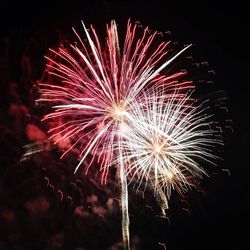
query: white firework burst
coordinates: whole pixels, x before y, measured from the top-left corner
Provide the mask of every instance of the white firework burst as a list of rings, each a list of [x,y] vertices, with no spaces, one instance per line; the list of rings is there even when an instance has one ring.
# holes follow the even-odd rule
[[[164,91],[151,90],[144,93],[144,98],[139,102],[134,104],[127,115],[128,123],[124,123],[122,128],[119,133],[122,138],[121,146],[123,150],[122,159],[117,160],[122,161],[127,165],[125,169],[126,175],[130,177],[130,184],[132,181],[139,187],[143,184],[145,188],[149,184],[154,188],[155,194],[160,195],[167,205],[167,200],[170,198],[171,190],[174,189],[179,193],[185,192],[192,184],[193,179],[200,178],[206,173],[201,164],[211,164],[215,165],[215,159],[218,158],[214,153],[214,146],[223,142],[216,136],[216,132],[211,128],[212,116],[207,114],[206,101],[200,104],[191,97],[192,93],[183,95],[176,91],[172,94],[167,95],[163,95]],[[162,196],[162,190],[166,196]]]

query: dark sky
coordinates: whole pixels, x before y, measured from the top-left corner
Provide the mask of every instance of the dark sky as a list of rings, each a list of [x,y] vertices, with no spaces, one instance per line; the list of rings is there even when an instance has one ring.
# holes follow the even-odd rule
[[[25,1],[13,2],[5,1],[0,3],[1,15],[1,36],[7,35],[15,37],[20,41],[20,49],[18,43],[14,44],[17,56],[26,38],[30,36],[50,35],[57,31],[70,32],[72,26],[80,27],[80,20],[84,20],[88,24],[93,24],[99,28],[111,19],[115,19],[124,25],[129,17],[134,21],[138,20],[143,24],[158,30],[171,30],[174,36],[180,41],[186,43],[194,43],[198,45],[207,61],[211,64],[216,71],[216,83],[227,93],[230,116],[234,123],[234,132],[229,139],[224,163],[224,167],[230,169],[231,177],[219,176],[217,182],[209,183],[207,196],[199,201],[193,208],[192,215],[189,220],[190,224],[185,224],[182,228],[182,220],[177,218],[173,219],[174,223],[172,236],[178,247],[173,249],[181,250],[190,249],[250,249],[249,235],[250,211],[250,165],[248,160],[250,145],[250,129],[248,121],[250,112],[249,95],[249,62],[250,58],[249,47],[249,42],[250,31],[248,22],[249,14],[246,7],[240,3],[236,6],[231,4],[220,5],[211,1],[206,4],[199,0],[197,4],[185,3],[168,3],[168,1],[100,1],[92,0],[88,3],[69,1],[53,1],[53,3],[38,1]]]

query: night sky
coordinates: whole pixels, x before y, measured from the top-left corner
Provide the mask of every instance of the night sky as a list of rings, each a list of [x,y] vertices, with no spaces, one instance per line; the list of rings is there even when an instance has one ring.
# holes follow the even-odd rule
[[[227,133],[224,159],[220,166],[231,171],[229,176],[226,171],[220,171],[203,183],[205,193],[190,192],[188,200],[190,213],[183,210],[182,206],[176,197],[171,200],[170,225],[157,216],[156,206],[150,198],[146,202],[139,198],[132,197],[130,202],[131,214],[131,234],[139,235],[140,243],[137,249],[164,249],[160,242],[165,244],[168,250],[211,249],[235,249],[239,250],[250,249],[249,229],[250,217],[250,166],[249,161],[250,137],[249,117],[250,113],[249,94],[249,42],[250,30],[248,24],[249,14],[244,4],[220,6],[214,2],[193,4],[188,3],[170,4],[166,1],[99,1],[93,0],[89,3],[70,1],[53,1],[53,4],[48,1],[40,1],[12,3],[8,1],[0,2],[0,22],[1,53],[2,59],[4,54],[3,47],[4,41],[9,40],[8,74],[4,71],[5,64],[1,62],[1,95],[1,128],[2,162],[0,180],[0,218],[6,221],[0,227],[0,249],[83,249],[77,247],[78,238],[71,232],[63,235],[65,244],[53,247],[44,244],[49,236],[44,232],[38,237],[41,226],[33,230],[37,232],[32,235],[32,229],[25,227],[25,216],[30,219],[29,214],[24,211],[21,220],[17,212],[19,206],[23,208],[28,201],[33,199],[40,194],[37,190],[32,193],[32,199],[28,194],[21,198],[21,194],[27,192],[24,183],[26,178],[28,183],[31,177],[35,176],[40,180],[44,174],[41,170],[24,171],[22,180],[18,177],[14,180],[10,171],[17,175],[17,163],[23,152],[23,142],[27,142],[21,131],[10,136],[12,142],[6,142],[9,137],[3,136],[8,125],[5,116],[11,102],[10,96],[4,81],[20,81],[22,70],[20,63],[23,52],[30,49],[34,71],[32,80],[39,78],[44,60],[43,56],[49,47],[53,47],[61,35],[72,35],[71,26],[81,30],[81,19],[87,24],[92,24],[98,29],[103,30],[106,22],[115,19],[120,26],[124,29],[128,18],[160,31],[166,31],[170,30],[174,39],[184,44],[193,43],[197,46],[194,53],[201,53],[200,57],[209,62],[210,66],[216,71],[215,81],[217,88],[223,90],[227,99],[227,105],[229,112],[229,117],[233,122],[233,133]],[[89,241],[103,241],[106,245],[102,247],[98,244],[90,244],[85,249],[106,249],[112,242],[119,241],[119,212],[109,219],[110,224],[115,219],[115,234],[109,227],[108,232],[97,232],[101,228],[105,230],[105,226],[100,227],[88,221],[89,233]],[[18,240],[13,240],[8,231],[12,232],[5,215],[8,209],[14,213],[16,219],[14,223],[18,230]],[[29,105],[28,96],[30,85],[18,86],[18,90],[24,104]],[[72,209],[65,203],[61,209],[59,200],[55,206],[61,211],[65,211],[65,218],[70,217]],[[33,49],[26,45],[33,39],[40,41],[39,48]],[[153,205],[154,211],[141,212],[144,208],[142,202]],[[53,218],[51,214],[40,218],[39,223],[42,225]],[[67,231],[67,227],[62,223],[65,229],[60,230],[58,221],[51,233]],[[37,189],[44,189],[43,194],[47,198],[46,186],[42,181]],[[68,192],[66,183],[63,191]],[[106,242],[102,237],[109,237]],[[19,132],[20,138],[15,141]],[[96,217],[94,223],[99,223]]]

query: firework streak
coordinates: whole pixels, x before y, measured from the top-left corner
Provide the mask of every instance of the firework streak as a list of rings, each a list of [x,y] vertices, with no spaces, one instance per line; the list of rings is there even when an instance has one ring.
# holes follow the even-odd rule
[[[192,82],[183,79],[186,71],[179,71],[169,75],[163,73],[170,64],[190,46],[187,46],[172,56],[169,52],[169,42],[161,41],[157,32],[150,32],[148,28],[142,29],[128,21],[126,34],[122,50],[119,44],[116,22],[112,21],[107,27],[107,36],[105,43],[100,41],[94,28],[87,29],[82,22],[86,38],[82,40],[80,36],[73,28],[77,41],[55,50],[51,49],[47,61],[48,80],[39,83],[41,95],[37,102],[49,104],[53,110],[42,119],[54,124],[49,131],[51,140],[56,144],[63,145],[64,152],[62,157],[73,149],[79,152],[79,162],[75,169],[76,173],[88,157],[89,163],[84,169],[86,175],[93,162],[98,163],[102,171],[101,182],[106,184],[109,168],[115,165],[119,173],[121,188],[122,226],[124,249],[129,249],[129,227],[127,177],[136,181],[140,187],[143,180],[150,184],[166,209],[171,188],[185,190],[189,184],[188,177],[193,176],[200,176],[203,172],[194,158],[210,161],[213,157],[208,148],[213,144],[212,133],[207,128],[209,118],[204,116],[201,107],[195,108],[186,93],[193,88]],[[167,192],[167,198],[165,194],[165,188]]]

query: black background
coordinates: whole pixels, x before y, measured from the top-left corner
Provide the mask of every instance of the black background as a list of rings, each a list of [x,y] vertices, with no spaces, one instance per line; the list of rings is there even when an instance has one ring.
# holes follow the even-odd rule
[[[145,219],[139,214],[133,230],[145,231],[148,243],[143,245],[143,249],[164,249],[157,242],[164,242],[168,249],[184,250],[189,249],[250,249],[249,231],[250,215],[250,187],[249,182],[250,172],[249,167],[250,131],[248,122],[250,113],[249,96],[249,36],[250,30],[248,24],[249,14],[246,6],[239,3],[236,6],[232,4],[222,4],[211,2],[205,3],[201,2],[193,4],[189,3],[174,3],[166,1],[97,1],[93,0],[89,2],[61,1],[39,1],[1,2],[0,6],[1,22],[1,37],[10,36],[13,41],[11,45],[12,57],[12,79],[17,79],[20,71],[19,66],[20,56],[26,40],[31,36],[40,37],[47,36],[46,45],[51,46],[58,32],[71,33],[71,26],[81,27],[80,20],[84,20],[85,24],[93,24],[97,27],[103,27],[105,23],[112,19],[116,19],[118,24],[124,27],[129,16],[133,21],[138,21],[160,31],[165,30],[171,30],[173,37],[184,43],[197,43],[203,56],[216,71],[216,84],[227,93],[230,116],[233,121],[234,133],[230,135],[226,149],[226,153],[223,167],[230,170],[231,176],[221,175],[207,184],[206,197],[190,198],[191,215],[171,211],[171,226],[161,224],[157,218],[158,224],[152,219]],[[36,59],[42,61],[47,48],[42,48]],[[94,235],[89,235],[90,239],[96,240]],[[137,216],[135,210],[133,218]]]

